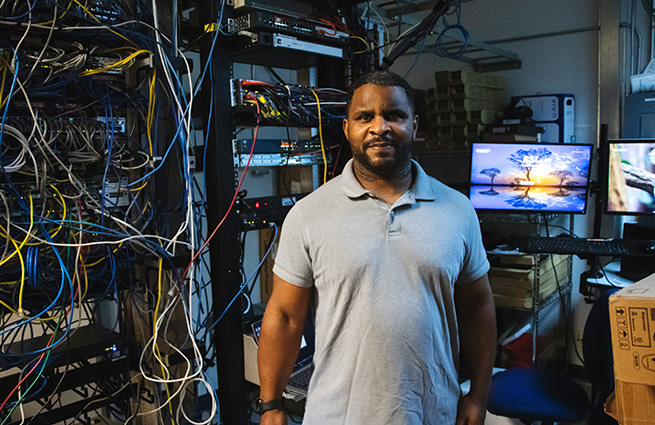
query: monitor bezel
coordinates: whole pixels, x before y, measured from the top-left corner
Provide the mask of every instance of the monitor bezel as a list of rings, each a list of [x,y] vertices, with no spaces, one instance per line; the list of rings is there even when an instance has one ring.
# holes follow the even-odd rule
[[[590,143],[567,143],[545,142],[509,141],[497,141],[492,142],[475,142],[471,143],[471,148],[469,166],[469,181],[467,197],[470,199],[471,188],[475,186],[484,186],[471,183],[473,170],[473,156],[475,146],[480,144],[489,145],[512,145],[535,146],[545,147],[552,146],[585,146],[590,147],[589,170],[585,184],[577,187],[585,190],[584,209],[579,211],[561,210],[550,209],[546,210],[535,210],[506,208],[506,209],[474,207],[477,212],[484,212],[495,213],[528,215],[533,214],[568,214],[583,215],[587,213],[590,199],[590,193],[591,171],[593,163],[594,151],[594,145]]]
[[[603,212],[608,215],[617,216],[655,216],[655,212],[618,211],[612,210],[609,209],[609,194],[610,172],[610,148],[611,144],[651,144],[655,146],[655,139],[651,138],[629,138],[627,139],[607,139],[604,145],[605,167],[604,186],[603,190],[604,204]]]

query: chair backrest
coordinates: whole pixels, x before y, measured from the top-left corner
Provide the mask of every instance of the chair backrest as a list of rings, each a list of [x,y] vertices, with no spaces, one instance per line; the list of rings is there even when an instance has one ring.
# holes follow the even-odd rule
[[[614,379],[612,346],[609,313],[609,296],[618,290],[616,287],[603,292],[595,302],[590,312],[585,325],[582,344],[585,367],[592,385],[593,391],[598,394],[592,394],[592,405],[595,397],[603,403],[614,387]]]

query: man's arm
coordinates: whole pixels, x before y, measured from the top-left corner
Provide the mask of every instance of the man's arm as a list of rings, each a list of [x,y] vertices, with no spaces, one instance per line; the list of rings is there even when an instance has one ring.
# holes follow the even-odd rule
[[[494,301],[487,275],[477,280],[469,283],[455,285],[455,303],[458,320],[459,332],[462,353],[466,361],[471,378],[471,388],[469,393],[461,399],[458,409],[457,425],[483,425],[485,417],[493,367],[496,353],[496,325]]]
[[[260,381],[260,399],[265,402],[280,398],[292,372],[299,351],[301,339],[311,295],[313,289],[294,286],[274,274],[272,295],[268,302],[263,319],[258,349],[258,369]],[[286,424],[286,416],[281,410],[275,410],[264,413],[261,424]]]

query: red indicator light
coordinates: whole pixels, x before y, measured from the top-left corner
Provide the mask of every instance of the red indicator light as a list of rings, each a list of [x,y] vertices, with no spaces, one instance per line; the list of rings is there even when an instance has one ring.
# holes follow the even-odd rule
[[[255,204],[255,208],[258,209],[260,206],[259,202],[256,202]]]

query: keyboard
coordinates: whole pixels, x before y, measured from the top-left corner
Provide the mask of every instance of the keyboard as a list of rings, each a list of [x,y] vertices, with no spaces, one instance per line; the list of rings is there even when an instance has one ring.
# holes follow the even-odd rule
[[[307,391],[309,386],[309,382],[313,371],[311,365],[300,370],[296,373],[291,376],[288,386]]]
[[[639,249],[632,241],[620,239],[591,239],[567,237],[522,237],[518,239],[519,251],[527,253],[545,253],[566,254],[610,256],[643,255],[643,250]]]

